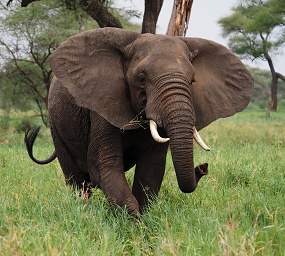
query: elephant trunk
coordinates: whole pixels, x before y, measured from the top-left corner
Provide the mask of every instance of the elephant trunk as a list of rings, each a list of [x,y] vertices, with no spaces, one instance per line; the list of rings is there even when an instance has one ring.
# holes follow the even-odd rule
[[[200,178],[207,173],[207,164],[202,165],[194,168],[193,151],[193,136],[195,121],[195,116],[192,99],[191,90],[191,84],[180,74],[174,74],[172,73],[159,78],[155,82],[156,93],[149,93],[148,102],[146,109],[147,118],[157,121],[158,125],[164,128],[170,140],[170,145],[174,166],[179,187],[182,192],[189,193],[194,191]]]
[[[165,127],[167,134],[170,138],[170,147],[172,154],[173,162],[179,187],[182,192],[189,193],[193,192],[195,189],[197,184],[197,180],[195,172],[193,156],[193,138],[194,120],[193,113],[192,109],[175,109],[173,108],[167,112],[169,112],[166,127]],[[178,103],[173,105],[180,104]]]
[[[191,85],[188,84],[180,78],[174,82],[165,84],[163,87],[165,92],[161,94],[161,107],[160,111],[162,119],[162,124],[166,131],[167,135],[170,139],[170,147],[177,179],[179,187],[182,192],[189,193],[194,191],[200,178],[206,174],[207,166],[200,168],[201,167],[194,168],[193,151],[193,133],[195,130],[195,116],[192,99],[191,90]]]

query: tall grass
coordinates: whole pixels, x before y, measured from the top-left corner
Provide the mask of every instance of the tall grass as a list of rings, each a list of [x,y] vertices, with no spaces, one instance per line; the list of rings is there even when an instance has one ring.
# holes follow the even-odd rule
[[[0,255],[210,255],[284,255],[285,247],[285,113],[273,113],[269,119],[261,112],[245,112],[230,118],[218,121],[202,131],[203,137],[212,148],[211,153],[206,153],[195,147],[195,164],[209,162],[209,175],[201,180],[197,189],[193,194],[187,195],[179,191],[170,156],[168,155],[166,171],[159,198],[153,202],[149,210],[138,221],[129,217],[125,211],[111,209],[101,191],[95,190],[91,199],[86,203],[78,197],[64,184],[63,176],[57,162],[42,166],[36,165],[27,157],[22,140],[23,134],[16,134],[11,130],[0,130]],[[47,130],[36,144],[36,154],[40,157],[47,157],[53,150]],[[133,170],[128,173],[129,182],[132,182]]]

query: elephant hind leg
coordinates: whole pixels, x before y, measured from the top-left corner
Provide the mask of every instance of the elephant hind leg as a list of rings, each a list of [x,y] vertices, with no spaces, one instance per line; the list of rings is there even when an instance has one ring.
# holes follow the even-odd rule
[[[59,81],[55,80],[56,82],[51,85],[48,102],[48,107],[49,121],[51,128],[51,132],[58,160],[65,177],[66,183],[76,188],[81,189],[87,188],[90,183],[90,179],[87,168],[87,150],[88,146],[90,122],[89,117],[89,110],[77,106],[72,98],[64,87],[60,85]]]
[[[56,150],[57,157],[65,177],[66,184],[70,185],[76,189],[80,190],[81,193],[85,198],[91,196],[91,182],[87,167],[86,161],[87,157],[87,142],[76,140],[78,139],[71,140],[65,137],[65,135],[60,133],[53,124],[51,130],[54,143]]]

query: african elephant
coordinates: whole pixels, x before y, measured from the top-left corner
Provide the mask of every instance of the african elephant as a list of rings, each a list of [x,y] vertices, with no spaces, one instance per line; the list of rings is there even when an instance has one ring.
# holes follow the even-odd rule
[[[207,148],[197,131],[219,118],[229,116],[244,109],[249,102],[253,86],[252,78],[239,59],[223,46],[208,40],[197,38],[173,37],[163,35],[143,34],[115,28],[103,28],[84,32],[73,36],[60,45],[52,55],[50,62],[55,76],[51,85],[48,100],[48,110],[50,127],[56,153],[47,160],[39,161],[33,157],[32,148],[38,129],[27,132],[25,140],[30,157],[39,163],[48,163],[57,156],[67,182],[81,188],[87,184],[100,187],[110,202],[120,206],[126,206],[130,214],[138,214],[147,204],[148,198],[158,195],[164,174],[167,150],[169,143],[179,187],[186,194],[194,191],[200,178],[207,173],[208,164],[203,164],[195,168],[193,160],[193,135],[202,147]],[[124,172],[136,165],[132,192],[129,187]]]

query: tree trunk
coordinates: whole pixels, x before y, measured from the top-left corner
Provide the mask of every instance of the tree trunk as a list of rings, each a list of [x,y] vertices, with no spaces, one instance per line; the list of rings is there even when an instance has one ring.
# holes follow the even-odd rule
[[[156,30],[156,25],[158,18],[159,14],[163,4],[163,0],[145,0],[145,8],[142,26],[142,33],[151,33],[155,34]]]
[[[272,78],[271,85],[271,100],[269,104],[269,107],[271,111],[277,111],[278,102],[277,98],[278,86],[278,77],[277,72],[276,72],[274,67],[273,62],[269,54],[267,53],[265,53],[265,57],[269,65],[271,73]]]
[[[109,10],[107,6],[105,4],[106,1],[98,0],[81,0],[80,3],[81,7],[98,23],[99,27],[116,27],[121,28],[123,27],[119,19],[114,16]]]
[[[278,84],[278,80],[277,76],[272,74],[271,91],[271,101],[270,105],[271,111],[275,111],[276,113],[277,109],[278,102],[277,98]]]
[[[167,31],[167,35],[176,36],[185,36],[186,32],[188,28],[189,18],[190,18],[193,1],[194,0],[174,0],[174,2],[171,17],[169,22]]]

